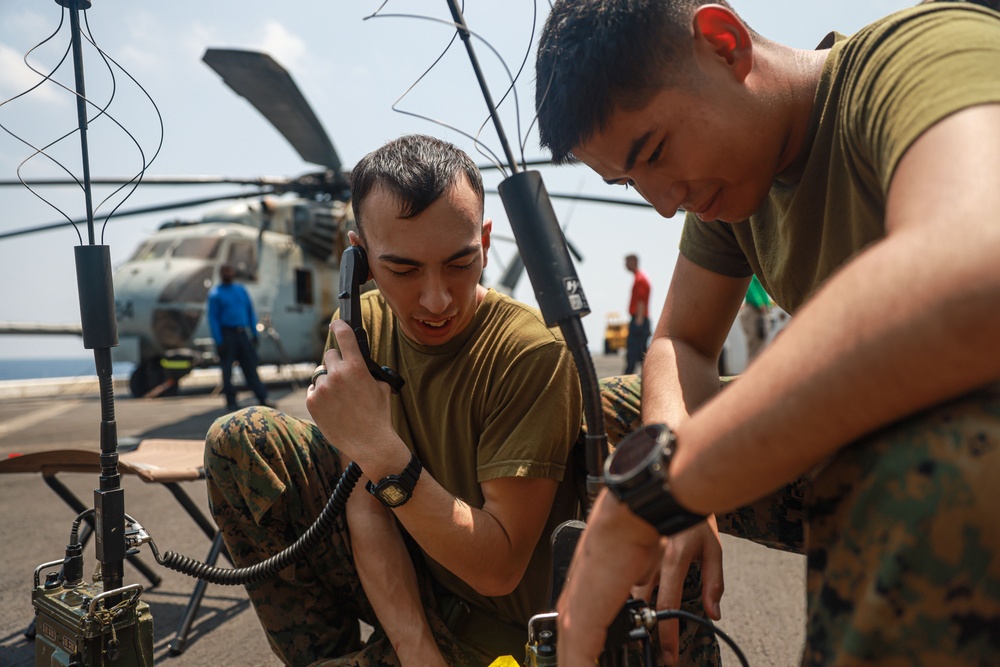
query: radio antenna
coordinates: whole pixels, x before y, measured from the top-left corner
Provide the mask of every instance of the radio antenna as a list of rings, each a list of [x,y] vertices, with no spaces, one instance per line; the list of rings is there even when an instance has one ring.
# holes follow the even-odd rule
[[[471,36],[466,24],[457,0],[448,0],[449,7],[458,33],[464,44],[489,112],[494,124],[506,158],[513,174],[517,174],[519,170],[517,162],[506,137],[499,114],[495,105],[476,56],[471,40]]]
[[[70,20],[78,125],[81,147],[83,187],[85,197],[88,243],[74,247],[84,348],[94,350],[101,404],[100,453],[101,472],[99,488],[94,490],[94,505],[97,518],[95,535],[96,557],[100,564],[104,592],[122,589],[126,552],[124,492],[118,468],[117,437],[113,390],[111,348],[118,345],[117,321],[115,316],[111,258],[109,246],[96,244],[89,156],[87,106],[79,12],[91,8],[92,0],[54,0],[68,11]],[[109,601],[115,605],[121,595],[115,595]]]
[[[89,159],[88,130],[88,121],[86,111],[86,95],[84,75],[81,32],[79,14],[80,9],[87,10],[92,6],[91,0],[56,0],[57,3],[68,10],[70,20],[73,62],[75,78],[77,117],[80,136],[83,180],[83,187],[85,198],[89,245],[95,245],[92,191]]]

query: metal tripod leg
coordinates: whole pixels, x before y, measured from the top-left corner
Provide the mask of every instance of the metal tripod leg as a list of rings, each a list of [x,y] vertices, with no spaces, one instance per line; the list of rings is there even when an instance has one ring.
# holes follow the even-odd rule
[[[198,580],[174,639],[170,642],[170,655],[180,655],[186,648],[188,635],[209,583],[203,580]],[[221,532],[217,532],[213,540],[211,548],[205,562],[209,565],[214,566],[221,552],[229,561],[229,556],[224,544]]]
[[[232,563],[231,559],[225,546],[221,534],[178,483],[165,483],[166,487],[202,530],[212,541],[212,545],[205,562],[209,565],[214,566],[220,554]],[[192,594],[175,637],[170,644],[170,654],[179,655],[186,649],[189,632],[204,596],[208,583],[199,579]]]
[[[217,531],[216,526],[204,514],[189,496],[177,482],[169,482],[163,484],[174,496],[178,502],[198,525],[209,539],[214,541]]]

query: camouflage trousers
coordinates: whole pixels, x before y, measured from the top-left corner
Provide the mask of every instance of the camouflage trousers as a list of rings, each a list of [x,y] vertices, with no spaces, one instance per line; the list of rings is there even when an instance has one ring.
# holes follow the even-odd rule
[[[267,408],[251,407],[218,419],[208,431],[205,460],[209,505],[236,566],[253,566],[294,543],[312,524],[324,509],[342,473],[338,454],[315,425]],[[343,515],[338,517],[333,532],[325,537],[306,556],[266,581],[245,586],[274,653],[286,664],[350,667],[391,666],[400,664],[366,597],[355,568],[350,535]],[[482,667],[497,657],[484,655],[455,636],[441,619],[450,602],[439,595],[415,558],[427,619],[448,665]],[[359,620],[375,627],[371,637],[362,644]]]
[[[807,633],[802,665],[858,667],[867,665],[1000,666],[1000,385],[993,385],[907,418],[844,447],[815,471],[753,504],[717,518],[720,531],[770,546],[807,553]],[[632,376],[602,380],[606,421],[612,443],[622,434],[639,426],[639,379]]]

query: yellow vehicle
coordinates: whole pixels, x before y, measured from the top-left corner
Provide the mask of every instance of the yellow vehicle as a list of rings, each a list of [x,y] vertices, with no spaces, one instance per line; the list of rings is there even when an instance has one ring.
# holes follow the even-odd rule
[[[604,344],[604,350],[605,354],[613,354],[620,350],[625,349],[627,345],[629,322],[628,318],[617,313],[609,313],[607,317],[607,323]]]

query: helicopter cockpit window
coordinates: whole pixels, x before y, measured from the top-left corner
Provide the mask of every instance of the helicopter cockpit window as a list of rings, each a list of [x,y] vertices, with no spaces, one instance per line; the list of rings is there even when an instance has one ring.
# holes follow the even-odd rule
[[[313,275],[311,271],[300,269],[296,269],[296,303],[304,305],[312,305],[314,301],[313,296]]]
[[[172,257],[179,258],[214,259],[217,257],[221,239],[217,237],[202,237],[200,238],[188,238],[180,240],[177,244],[172,253]]]
[[[257,276],[256,242],[248,239],[230,239],[226,262],[234,268],[235,274],[235,279],[243,281],[256,282]]]
[[[133,255],[130,261],[147,261],[157,259],[164,257],[172,244],[172,240],[160,240],[158,241],[150,241],[143,244],[139,247]]]

